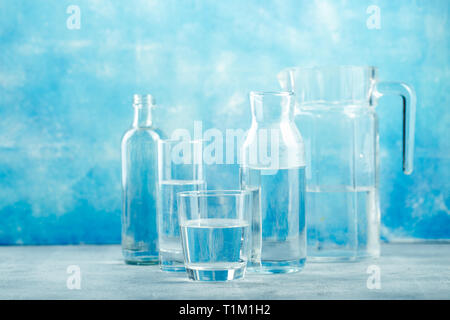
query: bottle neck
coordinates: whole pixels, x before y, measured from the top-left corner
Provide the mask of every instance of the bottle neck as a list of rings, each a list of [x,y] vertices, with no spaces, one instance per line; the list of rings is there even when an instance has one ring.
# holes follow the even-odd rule
[[[133,127],[138,128],[147,128],[152,127],[152,110],[154,106],[153,101],[151,95],[134,95],[134,101],[133,105],[134,109],[134,114]]]
[[[134,114],[133,127],[140,128],[147,128],[152,126],[152,116],[151,111],[152,107],[150,106],[146,106],[136,107],[135,105],[134,110]]]

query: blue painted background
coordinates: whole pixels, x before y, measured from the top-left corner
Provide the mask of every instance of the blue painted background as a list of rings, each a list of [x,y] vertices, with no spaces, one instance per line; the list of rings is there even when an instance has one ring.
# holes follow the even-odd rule
[[[184,127],[192,129],[192,120],[203,120],[203,128],[248,128],[251,123],[247,91],[278,89],[276,75],[281,68],[297,65],[353,64],[379,66],[381,80],[401,80],[414,86],[418,95],[415,171],[410,177],[401,173],[401,111],[399,98],[384,98],[379,102],[381,152],[381,206],[384,238],[389,240],[428,239],[450,239],[449,182],[450,149],[449,118],[450,96],[450,1],[366,1],[362,0],[342,1],[107,1],[56,0],[23,1],[0,0],[0,244],[115,243],[120,242],[120,138],[132,121],[131,97],[134,92],[153,93],[160,107],[156,119],[158,125],[169,133],[176,128]],[[231,166],[225,169],[212,166],[207,169],[209,187],[226,187],[236,184],[236,169]],[[367,7],[374,4],[381,9],[381,30],[370,30],[366,27]],[[81,9],[81,30],[70,30],[66,27],[67,7],[73,4]]]

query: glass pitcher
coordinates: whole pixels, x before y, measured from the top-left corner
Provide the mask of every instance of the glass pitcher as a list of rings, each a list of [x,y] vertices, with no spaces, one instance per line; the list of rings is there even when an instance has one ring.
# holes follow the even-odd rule
[[[384,95],[398,95],[402,97],[403,105],[403,172],[409,175],[413,169],[413,159],[416,97],[413,88],[403,83],[377,81],[377,68],[366,66],[338,66],[333,67],[289,68],[281,71],[277,76],[283,90],[294,91],[297,97],[295,122],[304,139],[306,158],[306,202],[308,253],[308,259],[319,261],[340,260],[355,260],[360,258],[377,257],[380,253],[380,222],[378,169],[379,149],[378,120],[375,108],[378,98]]]

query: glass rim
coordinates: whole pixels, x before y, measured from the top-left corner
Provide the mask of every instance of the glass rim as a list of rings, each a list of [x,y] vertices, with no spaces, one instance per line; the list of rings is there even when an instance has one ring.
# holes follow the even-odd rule
[[[379,69],[375,66],[369,65],[320,65],[316,66],[295,66],[286,68],[283,70],[297,70],[314,71],[318,71],[337,70],[343,70],[347,71],[352,70],[359,70],[376,71]]]
[[[188,143],[194,144],[195,143],[202,143],[207,140],[202,138],[200,139],[190,139],[188,140],[183,138],[179,139],[174,139],[170,138],[166,139],[161,139],[161,137],[158,141],[158,143],[163,144],[167,144],[183,142]]]
[[[292,91],[250,91],[250,96],[294,96],[295,93]]]
[[[232,189],[234,190],[206,190],[188,191],[184,191],[177,193],[177,196],[181,198],[181,197],[185,198],[190,197],[214,197],[235,196],[250,195],[250,191],[246,190]]]

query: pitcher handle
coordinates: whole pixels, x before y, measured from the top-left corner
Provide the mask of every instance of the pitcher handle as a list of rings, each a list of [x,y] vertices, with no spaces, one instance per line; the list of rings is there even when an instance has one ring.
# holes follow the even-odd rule
[[[413,169],[414,147],[415,127],[416,105],[416,95],[414,89],[410,86],[404,83],[398,82],[380,82],[377,86],[377,91],[381,96],[386,95],[396,95],[402,97],[403,109],[403,172],[408,175],[412,173]]]

